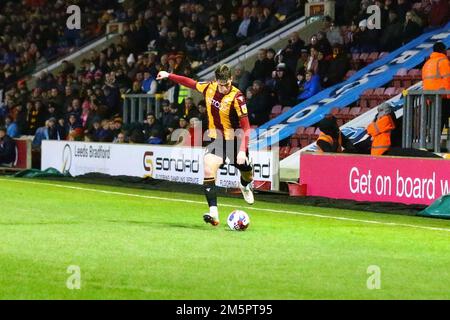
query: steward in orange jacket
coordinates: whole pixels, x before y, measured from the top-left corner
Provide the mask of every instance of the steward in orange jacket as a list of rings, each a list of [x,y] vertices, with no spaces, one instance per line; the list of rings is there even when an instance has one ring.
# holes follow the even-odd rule
[[[367,132],[372,138],[371,155],[382,155],[390,149],[391,145],[391,131],[395,129],[395,124],[394,120],[391,115],[392,110],[391,106],[386,103],[384,103],[378,107],[378,113],[375,120],[367,127]]]
[[[446,54],[447,54],[445,45],[441,42],[436,42],[433,47],[433,52],[430,57],[424,65],[422,69],[423,90],[450,90],[450,62]],[[442,105],[442,112],[441,131],[448,122],[450,115],[450,95],[443,96]]]
[[[340,131],[336,121],[336,118],[332,116],[328,116],[319,122],[319,128],[321,132],[316,142],[318,148],[318,152],[342,153],[345,147],[346,152],[354,152],[354,147],[351,141],[344,135]]]
[[[446,54],[447,54],[445,45],[441,42],[436,42],[433,47],[433,52],[430,57],[424,65],[422,69],[422,73],[423,87],[424,90],[450,90],[450,62]]]

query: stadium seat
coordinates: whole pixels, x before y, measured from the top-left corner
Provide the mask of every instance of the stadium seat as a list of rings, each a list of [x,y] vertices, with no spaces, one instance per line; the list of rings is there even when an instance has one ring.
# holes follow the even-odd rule
[[[275,105],[272,109],[272,113],[279,114],[280,114],[282,110],[282,106],[280,105]]]
[[[405,89],[404,87],[398,87],[400,88],[396,88],[395,95],[401,94]]]
[[[292,109],[292,107],[286,106],[287,107],[283,107],[281,113],[283,113],[287,112]]]
[[[369,98],[369,107],[373,108],[374,107],[375,107],[385,100],[384,98],[384,94],[385,88],[381,87],[382,88],[376,88],[373,92],[371,96]]]
[[[351,120],[360,112],[361,108],[359,107],[355,107],[353,108],[349,108],[349,110],[347,113],[346,109],[343,114],[340,114],[340,118],[344,121],[342,122],[345,123]]]
[[[290,147],[298,147],[300,144],[300,142],[298,138],[292,136],[290,139]]]
[[[361,114],[361,109],[363,108],[358,107],[355,107],[351,108],[349,113],[350,119],[354,119],[355,118]]]
[[[313,142],[317,140],[321,132],[320,128],[317,127],[313,134],[310,135],[310,139],[312,143]]]
[[[304,133],[305,129],[304,127],[298,127],[296,130],[295,134],[292,135],[290,139],[290,143],[291,147],[296,147],[300,145],[300,138],[303,133]]]
[[[296,130],[296,131],[294,135],[295,136],[299,137],[304,133],[305,129],[305,127],[298,127]]]
[[[369,101],[371,94],[372,96],[373,90],[374,89],[368,89],[364,91],[360,97],[359,104],[360,107],[364,108],[369,106]]]
[[[369,56],[369,53],[361,53],[359,57],[361,63],[363,67],[364,66],[367,64],[367,60]]]
[[[389,54],[389,52],[381,52],[378,57],[378,59],[380,59]]]
[[[290,148],[289,146],[284,146],[279,149],[279,158],[282,159],[286,158],[289,154]]]
[[[361,53],[359,57],[360,63],[362,63],[362,65],[366,65],[367,64],[367,60],[369,56],[369,54],[367,53]]]
[[[400,68],[394,76],[393,79],[393,86],[396,87],[400,87],[404,86],[403,84],[403,80],[407,73],[408,72],[406,68]]]
[[[395,85],[393,86],[400,87],[402,86],[407,88],[416,83],[420,81],[421,81],[421,70],[419,69],[411,69],[405,74],[398,78],[401,80],[401,84],[399,85]],[[395,77],[394,75],[394,80],[399,80]]]
[[[385,100],[387,100],[395,96],[396,94],[397,96],[397,88],[393,87],[388,87],[384,92]]]
[[[421,69],[413,69],[409,70],[407,77],[411,80],[411,85],[412,85],[422,80],[422,74]]]
[[[280,105],[276,105],[274,106],[273,106],[271,111],[270,118],[271,119],[275,117],[276,117],[281,114],[282,110],[282,106]]]
[[[303,148],[304,147],[311,143],[311,135],[314,135],[316,128],[314,127],[307,127],[304,132],[300,135],[300,139],[299,139],[301,147]]]
[[[336,108],[338,107],[334,108],[330,111],[331,116],[332,115],[335,115],[339,113],[340,109],[341,108]]]
[[[295,153],[301,149],[298,147],[294,147],[296,148],[291,148],[289,152],[289,155],[291,155]]]
[[[364,114],[372,109],[370,108],[361,108],[360,114]]]
[[[351,69],[355,70],[359,70],[361,65],[360,58],[359,59],[360,54],[356,53],[353,53],[352,56],[350,63],[351,67]]]
[[[347,72],[344,78],[346,80],[356,73],[356,71],[354,70],[351,70],[347,71]]]
[[[352,60],[359,60],[359,58],[360,54],[358,53],[353,53],[352,56]]]
[[[378,52],[373,52],[369,54],[366,60],[366,64],[369,64],[377,60],[378,60],[379,54]]]
[[[344,107],[346,108],[342,108],[339,113],[334,116],[336,117],[338,126],[340,126],[344,124],[348,119],[349,114],[350,110],[350,107]]]

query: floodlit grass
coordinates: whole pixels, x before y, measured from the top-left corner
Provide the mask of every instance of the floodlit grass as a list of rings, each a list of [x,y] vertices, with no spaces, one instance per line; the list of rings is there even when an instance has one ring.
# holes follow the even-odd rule
[[[208,210],[202,195],[132,189],[76,183],[2,178],[0,182],[1,199],[0,204],[0,299],[411,299],[450,299],[450,221],[302,206],[257,201],[251,210],[242,199],[220,198],[218,203],[230,205],[220,208],[222,224],[215,228],[202,222],[202,215]],[[233,208],[246,210],[252,221],[246,232],[231,232],[224,221]],[[373,264],[381,269],[381,290],[367,289],[368,268]],[[69,290],[65,282],[72,275],[66,271],[71,264],[81,269],[81,289]],[[175,199],[193,200],[189,202],[170,201]],[[60,185],[79,188],[65,188]]]

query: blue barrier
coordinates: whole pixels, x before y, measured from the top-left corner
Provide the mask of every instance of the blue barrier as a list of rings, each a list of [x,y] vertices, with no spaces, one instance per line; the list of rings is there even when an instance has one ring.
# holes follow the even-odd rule
[[[277,143],[295,133],[296,129],[301,126],[306,127],[313,125],[318,122],[335,107],[342,108],[356,101],[365,90],[379,87],[392,80],[394,76],[400,68],[410,69],[422,63],[431,53],[433,44],[438,41],[443,41],[448,47],[450,44],[450,22],[444,27],[425,34],[424,34],[400,48],[360,70],[347,80],[341,83],[322,91],[318,94],[292,108],[291,110],[273,119],[260,127],[251,135],[250,146],[251,149],[260,150],[266,147]]]

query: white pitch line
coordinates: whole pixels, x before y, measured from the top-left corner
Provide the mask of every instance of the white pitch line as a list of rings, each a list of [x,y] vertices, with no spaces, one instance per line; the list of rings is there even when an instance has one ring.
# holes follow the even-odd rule
[[[429,230],[450,232],[450,229],[444,228],[400,223],[388,222],[384,222],[373,220],[368,220],[326,215],[309,213],[294,211],[259,208],[251,206],[242,206],[243,209],[275,213],[279,213],[296,215],[312,217],[324,219],[330,219],[344,221],[349,221],[370,224],[374,224],[392,226],[397,226],[421,229]],[[173,202],[191,203],[194,204],[204,205],[206,202],[191,200],[181,199],[161,197],[128,193],[113,191],[80,187],[57,184],[52,183],[29,181],[0,178],[0,181],[29,184],[50,186],[55,187],[75,190],[88,191],[107,194],[141,198]],[[235,205],[225,204],[221,204],[219,206],[235,208]]]

